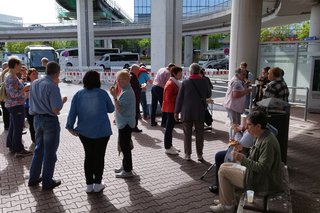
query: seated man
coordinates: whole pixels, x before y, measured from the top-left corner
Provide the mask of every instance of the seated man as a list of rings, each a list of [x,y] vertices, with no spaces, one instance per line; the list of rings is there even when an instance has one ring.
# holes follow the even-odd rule
[[[220,168],[218,174],[220,185],[219,191],[220,203],[215,206],[210,206],[210,209],[214,212],[220,212],[233,211],[234,207],[234,187],[243,188],[246,190],[253,190],[256,194],[265,195],[282,191],[281,176],[281,155],[279,143],[276,138],[267,127],[267,118],[266,114],[260,111],[254,111],[248,115],[246,123],[247,123],[247,129],[250,134],[257,138],[254,145],[250,150],[249,157],[247,157],[243,154],[239,152],[242,150],[232,151],[233,158],[241,163],[241,165],[234,163],[223,163]]]
[[[235,133],[235,137],[234,138],[237,143],[238,144],[233,144],[229,143],[229,146],[227,150],[220,151],[215,154],[215,159],[216,167],[215,169],[216,183],[209,187],[209,190],[213,193],[218,193],[219,191],[219,185],[218,172],[221,165],[225,162],[234,162],[234,160],[231,154],[233,150],[239,146],[241,146],[248,149],[254,144],[255,139],[246,129],[243,133],[242,128],[242,126],[235,126],[234,129]]]
[[[237,143],[233,144],[230,142],[227,150],[217,152],[215,155],[216,170],[215,168],[216,183],[209,187],[209,191],[210,191],[217,194],[219,191],[219,185],[218,172],[221,165],[225,162],[235,162],[232,155],[232,151],[234,151],[234,149],[241,150],[243,150],[241,152],[246,155],[249,153],[249,149],[253,146],[255,141],[255,137],[248,132],[249,131],[245,129],[246,127],[245,121],[243,125],[243,126],[236,125],[232,128],[235,133],[234,139]],[[273,126],[271,124],[267,123],[267,127],[275,136],[278,134],[278,130]]]

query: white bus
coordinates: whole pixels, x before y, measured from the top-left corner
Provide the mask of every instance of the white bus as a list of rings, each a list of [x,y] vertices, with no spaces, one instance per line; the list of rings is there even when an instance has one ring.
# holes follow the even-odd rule
[[[43,67],[41,63],[41,59],[44,57],[48,58],[49,61],[53,61],[58,62],[58,56],[54,48],[49,46],[35,45],[30,45],[25,48],[25,52],[27,59],[27,64],[26,64],[28,68],[35,68],[39,71],[45,71],[45,67]]]
[[[69,66],[78,66],[78,48],[69,48],[62,51],[60,53],[59,62],[62,67]],[[102,56],[107,53],[120,53],[120,49],[118,48],[95,48],[95,60],[98,60]]]
[[[95,63],[96,66],[100,66],[104,68],[105,69],[109,69],[112,67],[119,67],[130,66],[134,64],[139,64],[140,62],[140,57],[138,53],[109,53],[111,54],[106,54],[104,55],[97,61]]]

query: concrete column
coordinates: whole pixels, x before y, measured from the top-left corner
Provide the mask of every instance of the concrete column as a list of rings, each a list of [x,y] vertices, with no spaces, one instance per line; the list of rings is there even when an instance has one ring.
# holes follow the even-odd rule
[[[108,39],[104,40],[104,47],[107,48],[112,48],[112,39]]]
[[[312,6],[311,10],[310,19],[310,24],[309,37],[315,36],[318,38],[320,38],[320,27],[319,23],[320,17],[320,4],[318,4],[313,6]],[[309,52],[318,51],[320,51],[320,45],[309,45],[309,49],[308,47]]]
[[[188,67],[192,64],[193,60],[193,43],[192,36],[185,36],[184,39],[184,67]]]
[[[77,7],[77,30],[79,57],[79,66],[93,66],[94,64],[94,43],[93,22],[93,1],[91,0],[78,0],[76,1]]]
[[[157,71],[159,68],[167,66],[171,62],[175,63],[177,66],[181,66],[182,46],[182,0],[172,0],[168,1],[158,0],[152,0],[151,3],[151,60],[152,71]]]
[[[230,49],[229,76],[229,80],[234,74],[235,69],[239,66],[241,61],[245,61],[248,65],[248,68],[253,74],[255,78],[257,75],[258,55],[261,24],[262,6],[263,0],[232,0],[231,30]]]
[[[314,67],[310,66],[312,67],[308,70],[303,70],[303,75],[308,76],[310,76],[310,86],[309,84],[310,92],[308,106],[308,110],[311,112],[315,112],[319,113],[320,111],[320,92],[318,91],[313,91],[313,86],[314,78],[316,78],[319,76],[314,76]],[[320,39],[320,27],[319,23],[320,17],[320,4],[315,4],[317,5],[312,6],[311,10],[310,19],[310,24],[309,37],[315,36]],[[310,42],[308,46],[308,53],[310,56],[314,56],[319,59],[320,53],[320,44],[316,43]]]
[[[201,39],[200,48],[201,53],[207,51],[208,51],[209,47],[209,39],[208,35],[201,35]]]

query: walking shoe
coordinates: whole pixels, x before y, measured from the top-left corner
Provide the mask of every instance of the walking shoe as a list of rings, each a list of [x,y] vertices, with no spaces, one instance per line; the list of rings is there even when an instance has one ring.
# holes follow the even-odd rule
[[[211,206],[209,207],[212,212],[233,212],[234,208],[234,205],[227,205],[219,204],[215,206]]]
[[[191,158],[190,154],[185,154],[185,160],[190,161],[191,159]]]
[[[47,186],[42,186],[42,189],[45,190],[51,190],[60,185],[61,185],[61,181],[59,180],[53,180],[52,183]]]
[[[145,115],[144,114],[143,119],[146,120],[150,119],[150,116],[149,115]]]
[[[120,173],[123,169],[123,166],[122,166],[118,169],[114,169],[115,174],[116,173]]]
[[[157,126],[158,125],[157,122],[151,122],[151,126]]]
[[[171,148],[165,150],[165,153],[168,154],[174,155],[178,155],[179,153],[176,151],[171,147]]]
[[[96,193],[102,192],[104,190],[105,186],[104,184],[94,184],[93,191]]]
[[[177,152],[181,152],[181,150],[176,148],[173,146],[170,147]]]
[[[118,178],[130,178],[134,176],[132,172],[133,171],[127,172],[124,170],[123,169],[120,173],[116,173],[115,177]]]
[[[22,157],[29,156],[33,154],[31,151],[23,150],[19,152],[17,152],[15,153],[15,157]]]
[[[30,181],[28,182],[28,186],[31,187],[38,186],[39,184],[42,180],[41,176],[38,180],[34,181]]]
[[[216,206],[217,205],[221,204],[220,200],[216,199],[215,198],[213,202]]]
[[[88,186],[87,184],[85,191],[86,193],[90,193],[93,192],[94,188],[94,184],[89,184]]]
[[[203,160],[204,162],[204,159],[202,155],[198,155],[198,161],[202,162]]]
[[[132,129],[132,132],[138,132],[139,133],[143,131],[137,127],[136,127]]]
[[[22,133],[22,135],[27,134],[27,130],[23,130]]]
[[[213,185],[209,187],[209,191],[213,193],[218,194],[219,193],[219,189],[217,185]]]

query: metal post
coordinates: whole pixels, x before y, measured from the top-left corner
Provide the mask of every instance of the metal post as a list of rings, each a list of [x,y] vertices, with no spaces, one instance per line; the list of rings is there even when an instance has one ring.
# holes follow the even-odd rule
[[[309,96],[309,88],[308,87],[304,88],[306,89],[306,100],[304,114],[304,121],[307,121],[308,108]]]

